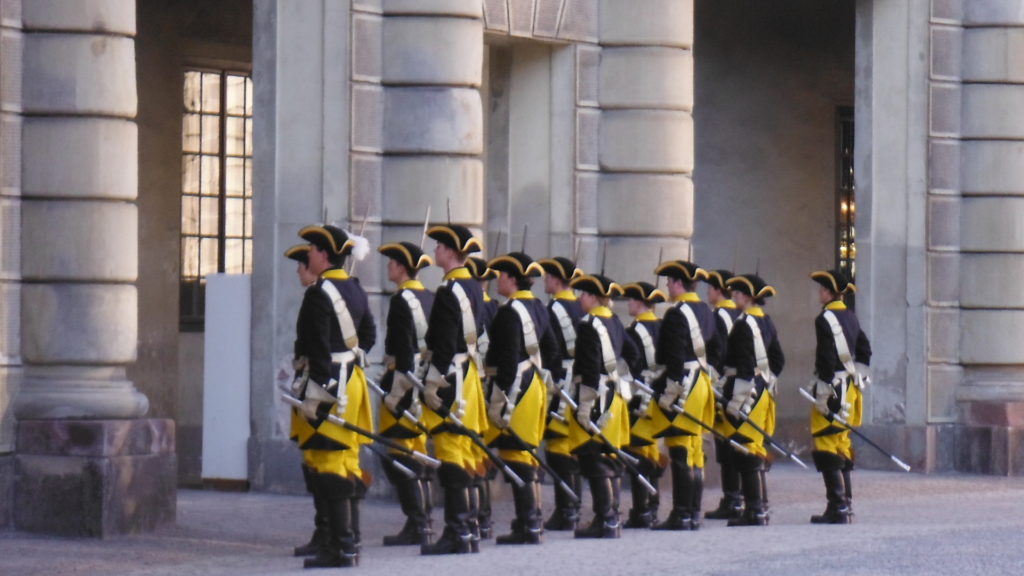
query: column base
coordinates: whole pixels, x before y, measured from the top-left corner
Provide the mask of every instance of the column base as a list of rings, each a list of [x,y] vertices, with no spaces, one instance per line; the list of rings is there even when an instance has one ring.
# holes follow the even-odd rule
[[[958,430],[956,445],[956,469],[963,472],[1013,476],[1024,474],[1024,401],[997,401],[975,400],[959,402],[961,425]]]
[[[13,518],[17,530],[72,536],[105,537],[149,532],[174,523],[176,511],[176,464],[174,422],[168,419],[136,419],[132,420],[22,420],[18,424],[15,460]]]

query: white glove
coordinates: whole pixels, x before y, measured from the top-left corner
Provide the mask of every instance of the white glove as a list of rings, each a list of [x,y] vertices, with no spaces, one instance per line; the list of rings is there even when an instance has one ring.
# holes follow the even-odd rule
[[[815,397],[815,407],[818,412],[825,416],[831,416],[832,412],[828,403],[835,395],[832,385],[819,379],[814,379],[809,384],[807,389]]]
[[[384,399],[384,403],[388,410],[393,414],[398,415],[398,406],[410,390],[414,388],[414,384],[405,373],[396,371],[393,376],[392,385],[391,389]]]
[[[512,411],[507,395],[497,386],[493,386],[488,403],[487,411],[489,419],[494,425],[503,430],[509,426],[511,421]]]
[[[443,401],[439,395],[439,390],[447,388],[451,385],[433,364],[430,364],[424,379],[423,398],[428,407],[438,412],[443,407]]]
[[[305,393],[300,410],[307,419],[314,420],[319,418],[318,410],[322,404],[338,404],[338,413],[343,413],[347,405],[347,395],[340,395],[340,397],[336,397],[328,392],[321,386],[312,380],[308,380],[305,389]],[[337,383],[332,380],[328,385],[328,388]]]
[[[862,390],[868,387],[872,381],[872,376],[870,367],[868,365],[861,363],[855,363],[856,374],[854,380],[856,386]]]
[[[681,398],[685,398],[689,391],[687,390],[682,382],[677,380],[667,379],[663,393],[658,397],[658,405],[665,411],[669,413],[673,413],[673,407]]]
[[[721,376],[716,369],[712,366],[707,366],[707,373],[712,383],[716,383],[717,381],[721,379]]]
[[[739,418],[741,414],[745,415],[749,414],[754,405],[756,386],[752,380],[745,380],[737,378],[734,382],[732,396],[727,406],[727,413],[734,417]]]
[[[658,379],[663,376],[665,372],[665,368],[662,366],[656,366],[646,370],[641,371],[641,377],[649,386]]]
[[[588,431],[591,429],[591,424],[590,416],[598,397],[596,389],[581,384],[579,388],[579,400],[577,404],[576,418],[581,427]]]
[[[606,410],[599,416],[596,422],[597,429],[603,430],[612,416],[612,410]]]
[[[648,411],[652,400],[652,396],[642,391],[637,391],[636,395],[641,399],[635,411],[635,413],[637,416],[642,418]]]

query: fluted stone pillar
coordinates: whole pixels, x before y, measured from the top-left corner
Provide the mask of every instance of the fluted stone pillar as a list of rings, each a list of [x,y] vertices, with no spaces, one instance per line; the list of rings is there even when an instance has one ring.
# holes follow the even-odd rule
[[[24,4],[23,141],[21,227],[21,350],[25,367],[24,382],[14,407],[18,421],[18,469],[15,521],[20,529],[99,536],[150,529],[174,518],[173,424],[164,420],[135,420],[147,414],[148,401],[125,376],[125,366],[135,360],[137,344],[137,297],[135,285],[139,260],[136,199],[138,177],[134,35],[136,22],[134,0],[40,0]]]
[[[613,278],[632,281],[638,279],[652,280],[659,248],[664,248],[664,258],[686,258],[693,231],[693,180],[694,159],[693,96],[693,0],[649,0],[640,7],[633,0],[602,0],[600,7],[600,42],[602,46],[599,77],[600,126],[599,175],[596,198],[598,233],[607,239],[607,273]]]
[[[960,167],[962,202],[960,219],[961,259],[959,278],[960,300],[960,352],[965,378],[957,394],[963,431],[958,457],[958,469],[1001,474],[1024,474],[1024,345],[1024,294],[1019,287],[1024,280],[1024,0],[973,0],[963,3],[963,21]]]

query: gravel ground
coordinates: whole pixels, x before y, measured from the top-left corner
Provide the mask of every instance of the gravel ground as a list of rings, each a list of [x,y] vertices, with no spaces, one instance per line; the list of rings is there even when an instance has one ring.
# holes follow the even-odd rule
[[[727,528],[722,521],[710,521],[698,532],[659,532],[626,530],[620,540],[574,541],[569,533],[546,533],[543,546],[501,548],[486,540],[479,555],[436,557],[420,557],[416,548],[384,548],[379,545],[382,535],[396,531],[404,521],[395,502],[368,500],[362,508],[364,541],[361,567],[351,570],[364,574],[408,575],[458,571],[505,574],[713,574],[727,575],[810,574],[854,576],[887,574],[968,575],[1020,574],[1024,565],[1024,479],[958,475],[936,476],[869,471],[854,472],[856,523],[848,526],[811,526],[807,519],[824,508],[823,488],[818,474],[789,466],[778,466],[768,474],[772,519],[768,528]],[[303,571],[300,560],[290,557],[291,547],[309,536],[312,502],[304,497],[183,490],[178,495],[178,526],[152,535],[105,540],[63,539],[16,533],[0,533],[0,575],[242,575],[322,573],[331,571]],[[497,533],[505,532],[511,513],[511,501],[501,498],[494,503]],[[705,493],[706,508],[717,503],[718,489],[711,487]],[[623,493],[623,515],[628,509],[628,492]],[[661,515],[666,516],[669,502],[663,501]],[[435,523],[440,523],[440,510],[434,510]]]

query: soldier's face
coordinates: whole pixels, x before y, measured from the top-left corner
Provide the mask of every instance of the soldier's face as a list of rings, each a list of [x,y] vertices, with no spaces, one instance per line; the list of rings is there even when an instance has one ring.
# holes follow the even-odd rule
[[[581,308],[584,313],[589,313],[593,309],[597,307],[598,301],[596,296],[587,292],[581,292],[578,298]]]
[[[517,291],[515,279],[506,272],[501,272],[497,280],[497,290],[500,295],[507,297],[509,297]]]
[[[562,284],[561,280],[557,277],[553,275],[545,275],[544,280],[545,293],[551,295],[558,293],[562,290]]]
[[[317,275],[311,272],[307,264],[299,261],[297,268],[297,275],[302,286],[307,287],[315,283],[317,279]]]
[[[753,299],[749,296],[744,293],[738,291],[734,291],[733,298],[738,307],[741,311],[746,310],[752,305]]]
[[[823,286],[817,284],[819,295],[819,300],[822,305],[827,304],[836,298],[831,291]]]
[[[631,317],[636,317],[646,311],[646,307],[642,301],[635,299],[628,299],[628,312]]]

